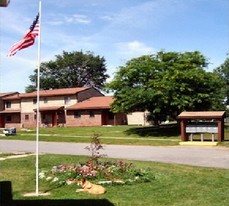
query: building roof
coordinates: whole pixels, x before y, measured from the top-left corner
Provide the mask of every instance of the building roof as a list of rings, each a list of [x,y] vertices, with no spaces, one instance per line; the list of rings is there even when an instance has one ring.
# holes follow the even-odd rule
[[[3,97],[7,95],[9,93],[0,93],[0,97]]]
[[[64,88],[60,89],[46,90],[41,90],[40,93],[40,97],[56,96],[65,95],[73,95],[79,92],[89,89],[91,87],[77,87],[75,88]],[[20,94],[20,97],[23,98],[35,97],[37,96],[37,92],[35,91],[36,92],[28,93]]]
[[[41,107],[40,106],[39,111],[52,111],[63,110],[64,108],[64,106],[53,106],[49,107]],[[37,109],[34,109],[35,112]]]
[[[209,119],[220,118],[224,117],[225,113],[225,111],[198,111],[190,112],[184,111],[186,112],[182,112],[179,116],[178,114],[178,119]]]
[[[41,94],[38,96],[43,97],[57,96],[68,95],[73,95],[85,90],[89,89],[91,87],[76,87],[74,88],[64,88],[60,89],[46,90],[41,90],[39,94]],[[10,96],[2,98],[5,100],[12,100],[24,98],[36,98],[37,96],[37,92],[36,91],[29,93],[25,93],[17,94]]]
[[[74,105],[67,107],[66,110],[75,110],[92,109],[110,109],[113,102],[113,97],[109,96],[101,96],[97,97],[91,97],[91,98],[81,102],[77,103]]]
[[[17,92],[10,92],[8,93],[0,93],[0,98],[5,98],[9,96],[13,96],[19,93]]]
[[[8,114],[19,113],[22,111],[20,110],[16,110],[10,109],[12,110],[4,110],[0,111],[0,114]]]

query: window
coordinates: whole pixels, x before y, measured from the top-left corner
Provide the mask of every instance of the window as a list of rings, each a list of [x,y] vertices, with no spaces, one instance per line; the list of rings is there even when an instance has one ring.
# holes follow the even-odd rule
[[[33,104],[36,104],[37,103],[37,99],[33,99]]]
[[[38,119],[37,118],[37,115],[35,113],[34,115],[34,120]]]
[[[42,120],[46,120],[47,116],[48,115],[44,114],[42,116]]]
[[[109,120],[113,120],[114,118],[114,114],[112,112],[108,112],[108,118]]]
[[[25,120],[29,120],[29,115],[25,115]]]
[[[6,108],[11,108],[11,102],[6,102],[5,105]]]
[[[74,118],[80,118],[81,117],[81,113],[79,112],[74,112]]]
[[[91,118],[95,117],[95,116],[94,112],[90,111],[89,114],[89,115]]]
[[[69,104],[71,100],[71,98],[69,96],[64,98],[64,102],[65,104]]]
[[[7,122],[11,122],[12,121],[12,117],[10,116],[6,116],[6,120]]]
[[[46,97],[44,99],[43,98],[44,104],[48,103],[48,99]]]

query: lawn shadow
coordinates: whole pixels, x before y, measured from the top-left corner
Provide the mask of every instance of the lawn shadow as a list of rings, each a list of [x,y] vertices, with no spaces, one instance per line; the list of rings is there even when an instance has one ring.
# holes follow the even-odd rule
[[[106,206],[113,206],[115,205],[106,199],[60,199],[56,200],[52,199],[45,199],[39,200],[41,199],[31,200],[14,200],[12,194],[12,183],[9,181],[1,181],[0,184],[0,205],[3,206],[79,206]]]
[[[126,134],[129,135],[133,135],[133,134],[137,135],[141,137],[149,137],[151,136],[158,137],[162,136],[167,137],[177,136],[180,135],[180,129],[178,124],[177,123],[175,124],[171,124],[155,126],[137,127],[131,128],[125,131]]]
[[[79,206],[114,206],[114,204],[110,202],[106,199],[91,199],[73,200],[68,199],[64,200],[56,200],[45,199],[41,200],[14,200],[9,204],[6,206]]]

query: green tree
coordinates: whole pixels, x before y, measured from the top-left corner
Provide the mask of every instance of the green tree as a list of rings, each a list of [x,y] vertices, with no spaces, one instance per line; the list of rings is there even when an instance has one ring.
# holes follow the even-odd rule
[[[93,86],[101,90],[104,87],[106,80],[109,76],[105,73],[107,71],[104,57],[96,56],[91,52],[83,53],[82,51],[78,52],[69,52],[63,51],[63,55],[56,55],[56,59],[54,61],[50,61],[41,63],[40,70],[40,88],[45,90],[48,89],[67,88],[87,86]],[[38,69],[34,70],[34,74],[29,77],[32,84],[26,87],[26,92],[31,92],[36,90],[37,78],[37,70]]]
[[[225,94],[226,98],[225,96],[226,100],[226,104],[229,105],[229,58],[226,58],[225,62],[213,71],[215,72],[221,76],[223,81],[227,82],[226,83],[225,91],[226,95]]]
[[[174,52],[167,52],[161,51],[154,55],[148,55],[133,59],[127,62],[125,66],[121,66],[116,73],[114,78],[107,86],[108,91],[112,91],[114,94],[115,100],[112,106],[113,112],[129,112],[143,110],[147,110],[151,113],[149,117],[156,125],[161,121],[165,120],[169,117],[175,119],[180,112],[186,110],[192,111],[199,110],[218,110],[223,106],[222,101],[223,97],[221,89],[224,86],[218,74],[206,72],[207,62],[206,58],[199,51],[182,53]]]

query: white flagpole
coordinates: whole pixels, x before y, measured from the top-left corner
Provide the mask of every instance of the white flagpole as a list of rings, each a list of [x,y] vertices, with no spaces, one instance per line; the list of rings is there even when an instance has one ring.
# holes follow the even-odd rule
[[[40,99],[40,54],[41,36],[41,0],[39,0],[39,26],[38,43],[38,57],[37,62],[38,60],[37,77],[37,107],[36,112],[37,110],[36,121],[36,196],[40,195],[39,194],[39,135],[40,117],[39,107]]]

